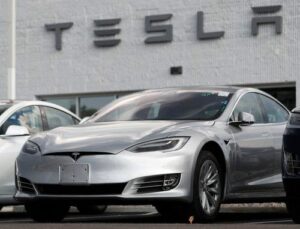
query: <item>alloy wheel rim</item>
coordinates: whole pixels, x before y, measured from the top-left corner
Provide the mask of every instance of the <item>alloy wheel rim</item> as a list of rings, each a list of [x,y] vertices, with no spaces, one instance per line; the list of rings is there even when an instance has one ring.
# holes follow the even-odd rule
[[[199,195],[200,203],[204,212],[208,215],[213,215],[217,209],[218,207],[221,195],[221,188],[219,172],[215,163],[211,160],[206,160],[202,165],[200,170],[199,181]]]

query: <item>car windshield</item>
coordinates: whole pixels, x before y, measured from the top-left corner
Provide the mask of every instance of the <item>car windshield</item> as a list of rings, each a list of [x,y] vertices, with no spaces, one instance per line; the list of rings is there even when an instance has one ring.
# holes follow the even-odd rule
[[[1,116],[3,112],[4,113],[7,109],[11,107],[13,105],[0,105],[0,114]]]
[[[108,105],[93,115],[89,121],[90,122],[128,121],[149,120],[208,120],[213,120],[219,117],[225,109],[233,94],[226,91],[194,90],[177,90],[175,91],[151,91],[133,94],[122,98]]]

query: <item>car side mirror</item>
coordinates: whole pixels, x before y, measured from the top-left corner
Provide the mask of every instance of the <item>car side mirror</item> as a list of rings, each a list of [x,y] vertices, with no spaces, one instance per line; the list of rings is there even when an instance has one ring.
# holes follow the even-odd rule
[[[240,112],[238,116],[238,121],[241,122],[241,125],[250,125],[255,123],[255,119],[254,115],[251,114],[246,112]]]
[[[232,125],[241,126],[239,125],[244,126],[251,125],[255,123],[255,119],[254,115],[251,114],[246,112],[240,112],[238,115],[238,119],[237,121],[233,121],[229,123]]]
[[[81,124],[82,124],[86,122],[90,119],[90,116],[86,117],[85,117],[78,123]]]
[[[6,131],[5,135],[8,136],[25,136],[30,135],[29,131],[26,127],[14,125],[10,125]]]

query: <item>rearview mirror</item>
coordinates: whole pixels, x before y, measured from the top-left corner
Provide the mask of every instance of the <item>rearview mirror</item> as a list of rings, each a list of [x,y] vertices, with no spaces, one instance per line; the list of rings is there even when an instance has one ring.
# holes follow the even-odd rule
[[[10,125],[12,126],[9,126],[5,134],[7,136],[23,136],[30,135],[29,131],[26,127],[14,125]]]

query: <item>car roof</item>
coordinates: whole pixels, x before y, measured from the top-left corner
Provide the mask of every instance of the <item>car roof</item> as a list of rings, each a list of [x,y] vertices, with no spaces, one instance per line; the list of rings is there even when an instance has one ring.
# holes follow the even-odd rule
[[[165,88],[153,89],[149,89],[142,92],[152,92],[169,91],[186,90],[192,90],[190,91],[197,90],[210,90],[215,91],[213,90],[219,91],[223,91],[233,93],[237,92],[238,90],[245,89],[245,88],[233,86],[187,86],[183,87],[175,87]]]

